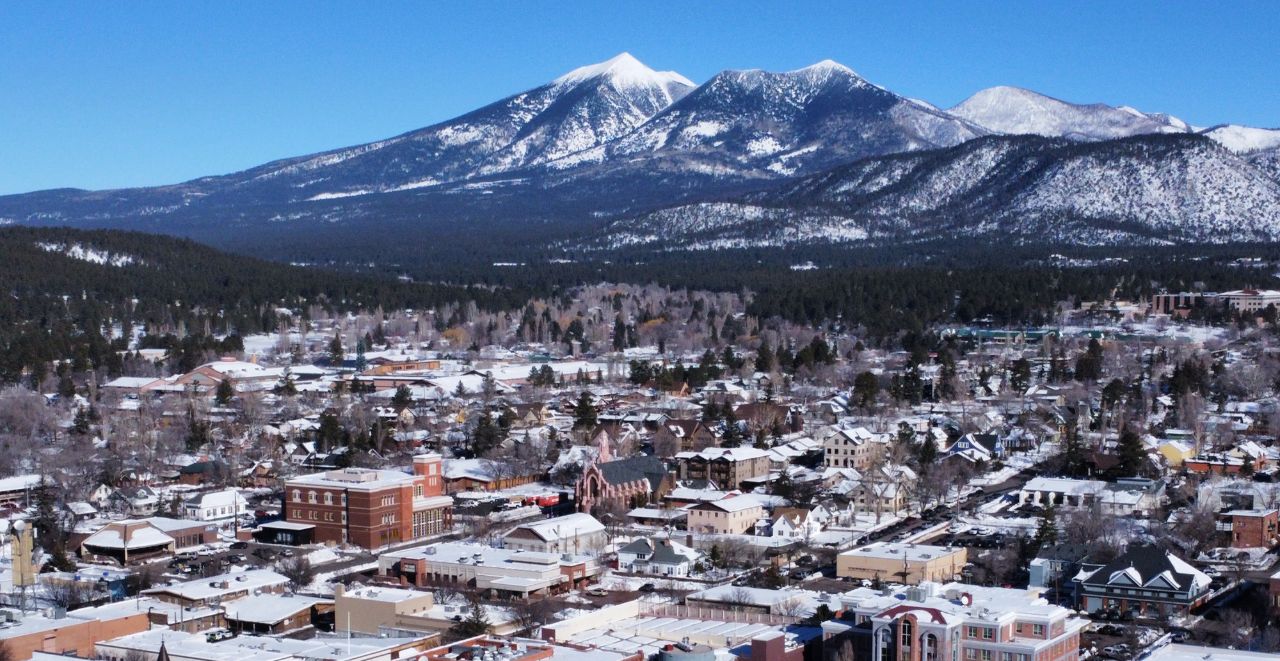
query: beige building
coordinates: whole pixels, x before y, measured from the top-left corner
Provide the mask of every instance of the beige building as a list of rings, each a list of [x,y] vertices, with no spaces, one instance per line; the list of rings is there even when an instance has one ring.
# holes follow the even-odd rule
[[[348,626],[353,635],[379,636],[393,632],[423,632],[446,631],[455,625],[459,618],[465,617],[469,607],[464,603],[436,604],[432,592],[384,586],[367,586],[343,591],[339,585],[334,597],[335,619],[335,632],[346,635]],[[505,609],[485,606],[486,615],[490,622],[491,632],[500,635],[514,634],[521,626]]]
[[[825,468],[851,468],[861,471],[866,470],[887,446],[890,438],[888,434],[874,433],[863,427],[854,428],[836,428],[823,439],[824,463]]]
[[[923,581],[948,582],[960,573],[967,560],[966,548],[882,542],[870,544],[838,554],[836,566],[838,576],[857,579],[878,580],[896,583],[917,584]]]
[[[756,524],[765,514],[758,501],[744,496],[731,496],[723,499],[701,503],[688,510],[687,523],[688,530],[693,532],[719,534],[751,534]]]

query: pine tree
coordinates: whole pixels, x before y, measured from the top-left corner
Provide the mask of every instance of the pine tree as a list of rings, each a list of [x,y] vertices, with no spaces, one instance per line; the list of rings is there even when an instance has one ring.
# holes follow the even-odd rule
[[[583,391],[580,395],[575,406],[574,413],[574,429],[584,429],[588,430],[596,427],[598,423],[598,414],[590,393]]]
[[[1056,522],[1056,508],[1051,502],[1045,509],[1041,517],[1037,531],[1034,538],[1034,544],[1037,550],[1046,547],[1055,545],[1057,543],[1058,533]]]
[[[450,631],[460,639],[470,638],[487,634],[491,632],[491,625],[483,605],[477,600],[472,600],[467,616],[452,627]]]
[[[335,367],[340,367],[344,360],[344,351],[340,333],[336,333],[332,339],[328,347],[329,353],[330,364]]]
[[[1143,471],[1147,456],[1137,433],[1126,427],[1121,431],[1117,446],[1119,461],[1117,468],[1120,475],[1125,476],[1139,475]]]
[[[396,390],[391,401],[391,405],[397,412],[401,412],[413,406],[414,399],[410,390],[407,385],[402,384]]]
[[[766,374],[773,372],[773,351],[768,342],[760,342],[760,350],[755,352],[755,371],[762,371]]]
[[[215,394],[215,402],[220,406],[227,406],[231,401],[235,394],[234,388],[231,383],[230,379],[223,379],[218,384]]]
[[[362,338],[357,342],[356,352],[355,369],[357,373],[363,372],[367,367],[367,360],[365,355],[366,349],[366,339]],[[366,333],[366,338],[369,337]]]
[[[866,409],[870,409],[874,404],[879,392],[879,381],[875,374],[868,371],[864,371],[856,376],[854,381],[853,388],[854,401],[859,408]]]

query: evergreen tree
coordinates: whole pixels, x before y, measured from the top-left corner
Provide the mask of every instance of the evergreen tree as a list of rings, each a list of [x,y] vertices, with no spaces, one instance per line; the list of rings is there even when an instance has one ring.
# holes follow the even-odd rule
[[[215,402],[220,406],[228,406],[236,393],[231,383],[230,379],[224,378],[219,382],[215,392]]]
[[[574,413],[574,429],[590,430],[596,427],[598,423],[598,414],[591,395],[588,391],[583,391],[580,395],[575,406]]]
[[[860,373],[855,377],[853,387],[853,396],[856,406],[865,410],[870,409],[874,404],[880,388],[878,378],[868,370]]]
[[[1146,463],[1147,455],[1142,445],[1138,434],[1126,426],[1121,432],[1117,446],[1117,450],[1119,461],[1117,468],[1118,474],[1122,476],[1131,476],[1143,473]]]
[[[366,349],[366,339],[364,338],[362,338],[357,341],[355,367],[356,372],[359,373],[363,372],[367,367],[367,360],[365,355]],[[369,337],[366,333],[366,338]]]
[[[612,337],[612,345],[614,351],[621,351],[626,348],[627,340],[627,327],[620,312],[615,318]]]
[[[90,417],[86,408],[81,407],[77,409],[73,420],[72,431],[79,435],[86,435],[90,431],[91,423]]]
[[[1026,391],[1030,383],[1031,375],[1030,362],[1024,358],[1020,358],[1011,364],[1010,373],[1010,386],[1013,391],[1020,394]]]
[[[1057,543],[1058,533],[1056,522],[1056,510],[1054,505],[1050,503],[1043,512],[1034,539],[1034,545],[1036,549],[1052,546]]]
[[[414,400],[411,391],[408,386],[402,384],[396,390],[391,401],[391,406],[398,412],[404,411],[414,405]]]
[[[328,346],[330,364],[335,367],[340,367],[344,360],[344,350],[340,332],[335,334]]]
[[[466,617],[451,627],[450,632],[460,639],[464,639],[489,634],[492,628],[483,605],[477,600],[472,600]]]
[[[755,358],[755,371],[764,373],[768,373],[772,371],[774,367],[774,355],[768,344],[762,342]]]
[[[493,418],[488,411],[482,411],[477,418],[475,426],[472,431],[471,450],[477,456],[482,456],[498,446],[502,442],[504,435],[499,426],[494,424]]]

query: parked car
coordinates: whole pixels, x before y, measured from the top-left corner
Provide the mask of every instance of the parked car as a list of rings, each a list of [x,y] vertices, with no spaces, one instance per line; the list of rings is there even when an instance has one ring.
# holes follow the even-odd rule
[[[235,550],[240,550],[247,549],[249,545],[247,541],[239,540],[231,543],[229,548]]]
[[[656,590],[656,586],[652,583],[646,583],[641,585],[638,591],[642,593],[651,593]]]
[[[601,587],[597,586],[589,589],[586,592],[588,595],[598,597],[604,597],[609,595],[609,592]]]

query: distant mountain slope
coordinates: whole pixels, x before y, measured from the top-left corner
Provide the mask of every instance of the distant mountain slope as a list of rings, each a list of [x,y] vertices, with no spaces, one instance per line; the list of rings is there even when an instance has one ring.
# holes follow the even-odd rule
[[[1036,135],[1048,137],[1061,137],[1076,140],[1103,140],[1152,133],[1184,133],[1192,131],[1186,123],[1167,115],[1150,115],[1129,107],[1114,107],[1103,104],[1074,104],[1021,88],[1002,86],[981,90],[947,112],[997,133],[1016,135]]]
[[[713,204],[684,205],[614,222],[595,239],[594,246],[612,248],[632,246],[704,248],[727,244],[739,245],[749,233],[748,245],[894,241],[966,236],[1005,240],[1057,242],[1082,245],[1134,243],[1268,241],[1280,240],[1280,182],[1249,161],[1198,135],[1156,135],[1090,143],[1032,137],[988,137],[943,150],[867,159],[773,190]]]
[[[704,248],[862,242],[954,232],[987,237],[1043,235],[1073,242],[1221,241],[1272,236],[1272,188],[1280,178],[1280,131],[1227,125],[1200,130],[1170,116],[1099,104],[1079,105],[1009,86],[983,90],[949,111],[896,94],[829,60],[787,72],[723,71],[699,86],[673,72],[656,72],[625,53],[446,121],[384,140],[264,164],[247,170],[165,186],[105,191],[53,190],[0,197],[0,225],[107,227],[176,234],[264,257],[357,268],[408,269],[428,262],[487,266],[511,261],[513,253],[549,255],[564,246],[653,245],[668,241]],[[820,194],[813,186],[834,171],[846,173],[840,186]],[[603,226],[618,228],[617,236],[601,235]]]
[[[1243,153],[1280,149],[1280,129],[1269,129],[1249,127],[1237,125],[1222,125],[1206,129],[1202,133],[1218,142],[1234,152]]]

